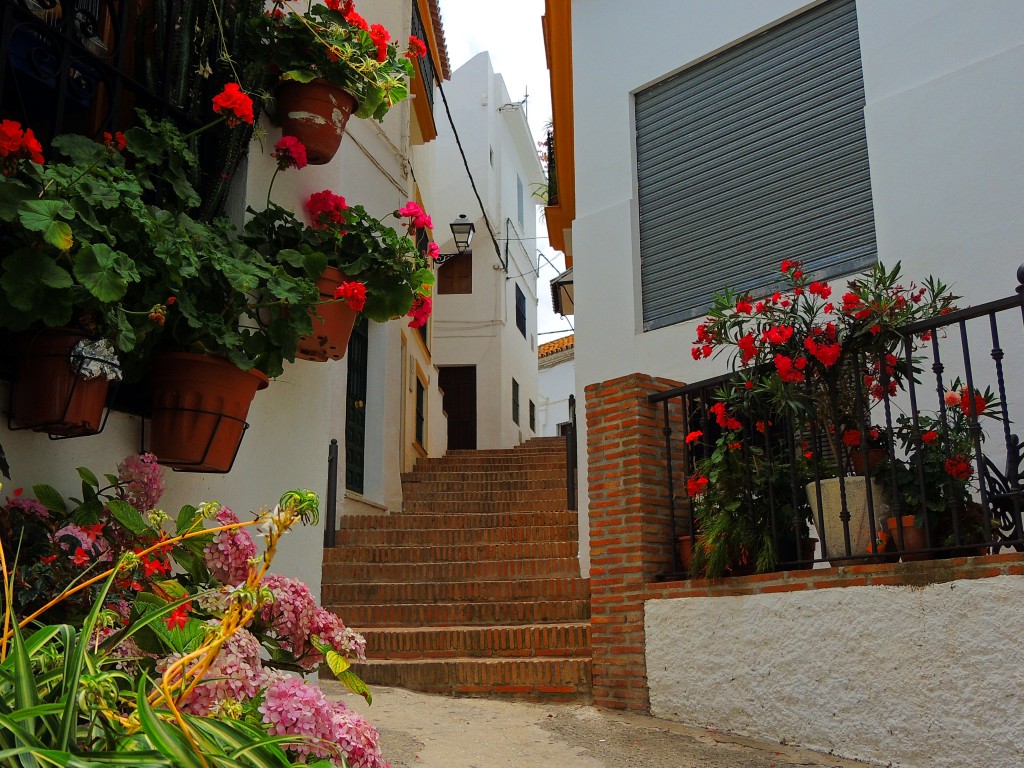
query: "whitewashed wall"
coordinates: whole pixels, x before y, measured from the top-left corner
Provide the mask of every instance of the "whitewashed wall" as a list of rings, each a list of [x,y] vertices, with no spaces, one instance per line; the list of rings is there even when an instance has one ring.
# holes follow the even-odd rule
[[[865,83],[867,132],[879,253],[886,264],[901,260],[910,276],[933,274],[953,283],[969,304],[1011,293],[1024,239],[1024,220],[1019,214],[1024,194],[1024,142],[1020,141],[1024,107],[1024,2],[1007,0],[857,0]],[[630,16],[645,23],[622,24],[622,5],[611,0],[577,0],[573,4],[574,95],[577,217],[572,232],[575,256],[577,396],[582,408],[585,385],[637,372],[692,382],[721,373],[720,362],[694,363],[689,354],[696,321],[646,333],[641,332],[633,143],[632,93],[745,38],[787,16],[814,5],[800,0],[638,0],[630,5]],[[586,504],[585,430],[580,428],[581,504]],[[642,56],[608,56],[608,51],[644,51]],[[586,543],[586,517],[581,518],[581,544]]]
[[[905,768],[1017,768],[1024,763],[1024,707],[1021,698],[1024,615],[1018,608],[1024,596],[1024,577],[1004,576],[915,587],[855,587],[733,597],[650,600],[645,607],[647,667],[652,715],[778,742],[793,743],[877,764]]]
[[[551,356],[559,358],[556,365],[547,365],[547,360],[541,358],[538,376],[538,384],[541,402],[538,407],[538,435],[543,436],[556,436],[558,432],[558,424],[569,421],[569,396],[575,393],[575,363],[573,357],[561,352]]]

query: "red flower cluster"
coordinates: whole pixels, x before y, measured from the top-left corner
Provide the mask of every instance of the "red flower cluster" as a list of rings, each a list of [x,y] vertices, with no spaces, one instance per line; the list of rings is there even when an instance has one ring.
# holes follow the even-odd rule
[[[830,286],[824,283],[814,281],[807,287],[810,294],[818,296],[823,299],[827,299],[830,297],[832,290]]]
[[[924,444],[931,444],[938,440],[939,434],[934,430],[929,430],[921,435],[921,439]]]
[[[795,359],[785,355],[776,354],[773,361],[780,378],[783,382],[790,383],[796,383],[805,381],[806,377],[803,371],[806,367],[807,359],[802,356],[797,356]]]
[[[409,36],[409,46],[405,54],[406,57],[410,59],[422,58],[427,55],[427,48],[424,42],[415,36]]]
[[[126,137],[122,132],[118,131],[113,134],[104,131],[103,136],[104,143],[107,148],[116,151],[123,151],[126,146]]]
[[[971,416],[971,403],[970,394],[968,388],[964,387],[959,393],[959,398],[957,404],[966,416]],[[980,416],[987,406],[984,396],[976,390],[974,394],[974,406],[975,414]]]
[[[791,339],[795,329],[791,326],[772,326],[764,332],[762,337],[764,341],[776,345],[784,345]]]
[[[369,31],[370,37],[377,49],[377,61],[382,62],[387,60],[387,45],[390,40],[390,34],[384,26],[379,24],[373,24]]]
[[[191,600],[175,608],[169,616],[164,620],[169,630],[177,628],[183,629],[186,625],[188,620],[188,612],[191,607]]]
[[[862,435],[859,430],[851,429],[845,431],[842,436],[843,444],[848,447],[856,447],[861,445],[862,439]]]
[[[427,255],[433,260],[437,260],[440,256],[439,246],[434,242],[429,242],[427,248]]]
[[[745,366],[757,354],[756,341],[753,333],[749,333],[737,340],[737,345],[741,354],[741,364]]]
[[[421,327],[425,325],[432,311],[432,302],[429,296],[418,295],[414,301],[412,307],[406,315],[413,318],[407,325],[412,328]]]
[[[213,98],[213,109],[216,113],[224,115],[228,126],[233,127],[243,122],[250,124],[254,123],[253,104],[251,98],[243,92],[237,83],[227,83],[222,92]]]
[[[362,311],[365,306],[367,290],[365,284],[354,281],[344,282],[337,287],[334,293],[334,299],[344,299],[349,309],[355,312]]]
[[[397,216],[409,217],[413,220],[411,222],[414,227],[432,229],[432,220],[418,204],[410,200],[405,206],[397,211]]]
[[[945,461],[945,471],[953,478],[959,480],[967,480],[973,475],[974,469],[967,456],[957,454]]]
[[[311,195],[305,206],[311,217],[311,226],[315,229],[326,229],[332,226],[340,226],[346,224],[346,213],[348,206],[344,198],[328,190],[324,190]]]
[[[708,478],[701,476],[692,476],[687,479],[687,492],[690,497],[695,497],[705,492],[706,492],[709,482]]]
[[[736,312],[749,315],[753,312],[754,306],[750,300],[750,297],[743,297],[738,300],[736,306]]]
[[[305,146],[294,136],[284,135],[274,146],[275,152],[271,155],[276,158],[279,171],[292,167],[300,169],[307,165],[308,160]]]
[[[810,334],[805,339],[804,346],[824,367],[828,368],[836,364],[842,354],[842,347],[836,340],[837,336],[836,327],[831,321],[824,328],[818,327],[813,327]]]
[[[0,173],[5,176],[9,176],[16,172],[20,160],[25,159],[40,165],[44,163],[41,146],[30,128],[23,129],[18,122],[10,120],[2,120],[0,124]]]
[[[723,402],[719,402],[710,407],[709,411],[715,415],[717,424],[725,429],[736,430],[740,429],[742,425],[740,421],[728,413],[726,404]]]
[[[702,431],[696,430],[697,431],[692,431],[686,435],[685,440],[685,444],[692,444],[697,442],[702,437],[704,433]]]

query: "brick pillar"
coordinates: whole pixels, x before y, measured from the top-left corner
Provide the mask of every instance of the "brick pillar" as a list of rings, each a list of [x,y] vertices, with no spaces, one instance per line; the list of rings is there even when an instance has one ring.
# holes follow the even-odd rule
[[[645,585],[672,568],[673,556],[668,503],[662,409],[647,403],[647,396],[679,384],[638,373],[585,387],[586,408],[591,569],[590,575],[593,664],[593,693],[595,705],[644,712],[650,708],[646,673],[643,593]]]

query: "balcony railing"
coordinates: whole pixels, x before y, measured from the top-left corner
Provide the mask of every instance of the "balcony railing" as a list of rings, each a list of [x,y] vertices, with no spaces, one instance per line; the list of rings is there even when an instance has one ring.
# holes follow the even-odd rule
[[[416,60],[419,70],[418,76],[422,78],[425,89],[426,97],[431,113],[433,112],[434,102],[434,88],[439,79],[436,72],[431,54],[428,49],[428,54]],[[427,35],[425,26],[421,16],[416,2],[412,3],[412,15],[411,34],[421,40],[425,41],[429,39]]]
[[[559,203],[557,169],[554,135],[553,131],[548,131],[545,141],[546,157],[547,161],[546,163],[548,178],[548,188],[547,205],[556,207]]]
[[[903,327],[892,360],[853,360],[847,378],[856,428],[831,434],[827,425],[803,412],[781,412],[774,406],[738,417],[740,440],[724,446],[715,408],[735,376],[729,374],[661,392],[648,398],[663,412],[664,454],[677,566],[667,577],[740,575],[756,571],[808,568],[824,562],[834,565],[950,557],[1024,549],[1022,457],[1019,436],[1012,431],[1024,416],[1024,348],[1022,334],[1024,285],[1012,296]],[[875,363],[876,378],[860,386],[866,363]],[[728,462],[707,463],[715,450],[730,453]],[[704,478],[710,465],[721,473]],[[675,540],[686,535],[691,538],[680,547]],[[913,375],[888,375],[898,368]],[[1017,353],[1008,356],[1004,343]],[[1017,277],[1024,282],[1024,266]]]

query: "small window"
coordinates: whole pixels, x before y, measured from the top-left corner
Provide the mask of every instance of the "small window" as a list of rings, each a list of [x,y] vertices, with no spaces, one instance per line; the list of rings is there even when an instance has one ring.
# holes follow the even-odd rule
[[[512,415],[513,421],[516,425],[520,425],[519,400],[519,383],[514,378],[512,381]]]
[[[444,263],[438,270],[437,285],[437,294],[471,294],[473,290],[473,272],[472,253],[465,253],[454,257]]]
[[[517,283],[515,286],[516,304],[516,324],[524,339],[527,338],[526,307],[526,299],[525,295]]]
[[[525,199],[524,192],[524,186],[521,178],[517,173],[517,203],[518,221],[521,228],[524,227]]]
[[[417,376],[416,381],[415,436],[416,441],[420,446],[424,446],[425,420],[425,388],[422,382]]]
[[[529,427],[532,432],[536,432],[536,408],[535,403],[531,400],[529,403]]]
[[[493,167],[494,169],[494,152],[493,147],[489,147],[489,163],[492,169]]]

